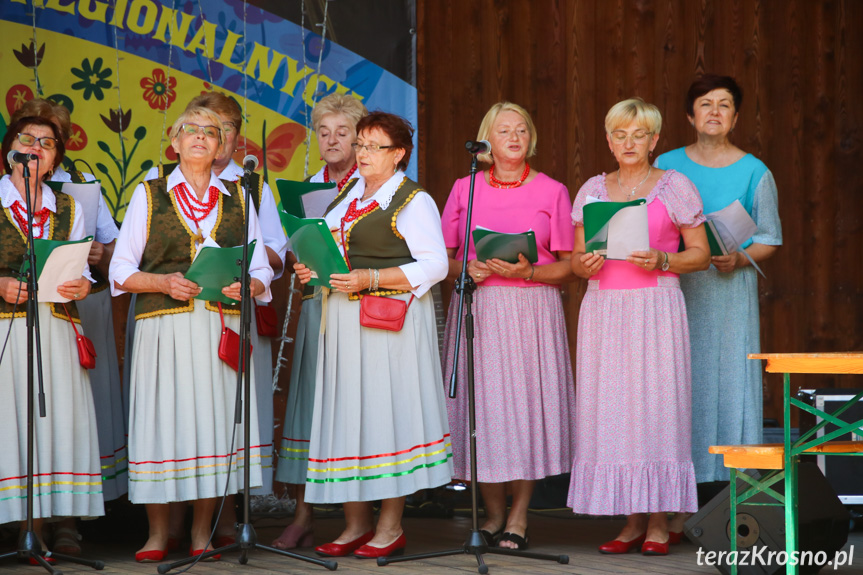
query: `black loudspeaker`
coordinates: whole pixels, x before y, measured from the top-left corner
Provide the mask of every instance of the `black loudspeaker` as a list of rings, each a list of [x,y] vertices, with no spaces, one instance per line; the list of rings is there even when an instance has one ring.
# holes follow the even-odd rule
[[[809,463],[799,463],[799,512],[798,517],[799,551],[809,553],[800,555],[800,574],[816,574],[827,562],[837,560],[836,554],[847,542],[851,518],[829,483],[816,465]],[[743,505],[737,507],[738,523],[737,543],[738,553],[738,574],[743,575],[771,575],[785,572],[785,537],[784,506]],[[726,559],[730,550],[730,487],[724,490],[685,523],[685,532],[688,538],[699,547],[696,559],[701,564],[712,565],[726,575],[732,573],[727,560],[719,561],[719,553],[723,552]],[[757,503],[776,503],[770,496],[760,493],[748,501]],[[780,480],[771,487],[779,493],[784,493],[784,481]],[[743,480],[738,478],[738,495],[750,486]]]

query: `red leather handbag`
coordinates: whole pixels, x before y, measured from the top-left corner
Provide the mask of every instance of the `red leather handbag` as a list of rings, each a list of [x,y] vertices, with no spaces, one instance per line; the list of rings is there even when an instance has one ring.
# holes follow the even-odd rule
[[[234,370],[239,372],[239,347],[240,339],[238,334],[231,329],[225,326],[224,318],[221,303],[217,301],[217,305],[219,310],[222,329],[218,350],[218,356]],[[249,352],[251,353],[252,347],[250,343]]]
[[[381,329],[396,332],[402,330],[407,311],[414,298],[413,294],[407,303],[399,299],[394,299],[380,296],[367,295],[361,296],[360,307],[360,325],[369,328]]]
[[[268,305],[260,305],[255,302],[256,325],[259,336],[262,336],[274,338],[278,336],[278,318],[275,308]]]
[[[93,344],[91,340],[82,334],[79,333],[64,303],[63,306],[64,309],[76,335],[76,341],[80,365],[86,369],[93,369],[96,364],[96,359],[97,355]]]

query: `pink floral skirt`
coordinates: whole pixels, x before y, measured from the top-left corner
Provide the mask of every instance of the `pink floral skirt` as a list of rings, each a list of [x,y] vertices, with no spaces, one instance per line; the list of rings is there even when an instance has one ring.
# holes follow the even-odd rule
[[[577,513],[596,515],[625,515],[644,512],[693,512],[697,510],[696,485],[690,451],[691,423],[691,383],[689,337],[685,304],[677,278],[660,277],[658,288],[599,290],[597,281],[590,281],[580,309],[576,369],[577,394],[575,459],[572,468],[568,505]]]
[[[539,479],[569,471],[574,451],[574,432],[575,396],[565,321],[559,290],[553,286],[523,287],[479,287],[475,294],[475,375],[477,455],[479,482],[492,482]],[[459,360],[457,398],[446,398],[453,447],[454,477],[470,480],[467,385],[465,344],[463,336]],[[454,294],[450,304],[444,346],[444,384],[447,395],[453,365],[458,295]]]

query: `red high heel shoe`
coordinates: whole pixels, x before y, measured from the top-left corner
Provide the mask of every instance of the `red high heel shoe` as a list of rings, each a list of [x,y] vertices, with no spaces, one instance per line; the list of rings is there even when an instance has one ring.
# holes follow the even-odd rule
[[[219,561],[221,558],[221,554],[217,554],[200,560],[203,561],[210,561],[208,562]],[[201,555],[207,551],[203,549],[194,550],[190,548],[190,556],[195,557]]]
[[[385,547],[375,547],[367,544],[362,546],[354,552],[354,556],[360,558],[369,558],[388,557],[392,555],[398,555],[402,554],[406,545],[406,538],[403,532],[393,543]]]
[[[621,541],[616,539],[602,544],[598,549],[600,553],[607,554],[624,554],[640,547],[645,540],[647,534],[644,534],[628,542]]]
[[[350,542],[342,544],[333,543],[329,543],[316,547],[315,550],[319,555],[336,557],[345,556],[355,551],[373,538],[375,534],[374,529],[370,531]]]
[[[641,553],[646,556],[663,556],[668,554],[669,550],[669,542],[662,543],[654,541],[646,541],[642,544]]]
[[[167,554],[167,550],[160,550],[141,551],[135,554],[135,561],[141,563],[157,563],[163,561]]]

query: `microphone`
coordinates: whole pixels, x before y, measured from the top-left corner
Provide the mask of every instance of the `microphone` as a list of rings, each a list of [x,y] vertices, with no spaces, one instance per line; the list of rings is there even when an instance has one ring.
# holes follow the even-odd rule
[[[466,149],[472,154],[486,154],[491,152],[491,147],[490,143],[486,140],[481,140],[477,141],[467,141],[465,145]]]
[[[7,154],[7,160],[10,166],[14,166],[20,164],[24,164],[28,163],[33,160],[39,160],[39,155],[27,153],[17,152],[13,150]]]
[[[259,162],[255,155],[250,154],[245,156],[243,160],[243,165],[244,171],[248,173],[254,171],[257,167]]]

